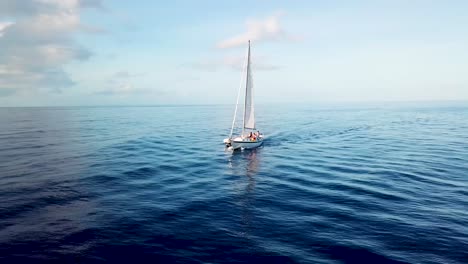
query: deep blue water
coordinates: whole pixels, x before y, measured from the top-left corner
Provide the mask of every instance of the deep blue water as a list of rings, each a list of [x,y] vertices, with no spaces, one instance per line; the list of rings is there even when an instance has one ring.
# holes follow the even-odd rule
[[[253,151],[227,152],[222,144],[231,124],[232,106],[202,106],[51,108],[0,108],[0,263],[144,263],[217,263],[242,262],[273,263],[468,263],[468,106],[429,106],[315,107],[303,105],[258,105],[258,126],[267,137],[263,147]]]

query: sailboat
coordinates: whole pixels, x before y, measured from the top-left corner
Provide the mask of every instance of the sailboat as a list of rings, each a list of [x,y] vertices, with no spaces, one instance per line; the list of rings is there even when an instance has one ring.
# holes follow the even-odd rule
[[[234,128],[236,124],[236,120],[240,94],[244,85],[241,78],[241,85],[238,92],[234,116],[229,136],[223,141],[227,148],[234,150],[239,149],[251,149],[256,148],[262,145],[264,138],[264,136],[257,130],[255,122],[254,104],[253,95],[253,85],[251,64],[250,39],[248,42],[248,47],[246,63],[245,78],[244,109],[243,114],[242,131],[240,135],[233,137]],[[244,68],[242,73],[244,77]]]

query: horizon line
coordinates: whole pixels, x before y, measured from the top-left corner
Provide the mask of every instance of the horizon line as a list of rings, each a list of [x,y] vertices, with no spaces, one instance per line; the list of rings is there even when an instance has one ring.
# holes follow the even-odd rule
[[[281,102],[277,101],[265,102],[260,102],[256,103],[257,105],[280,104],[318,104],[322,105],[339,104],[383,104],[410,104],[415,103],[424,104],[433,103],[437,104],[450,103],[468,103],[468,99],[462,99],[458,100],[389,100],[363,101],[348,101],[344,100],[342,101],[338,100],[334,101],[293,101]],[[224,105],[229,106],[236,105],[229,103],[171,103],[169,104],[113,104],[91,105],[40,105],[18,106],[0,106],[0,108],[54,108],[77,107],[146,107],[165,107],[188,106],[219,106]]]

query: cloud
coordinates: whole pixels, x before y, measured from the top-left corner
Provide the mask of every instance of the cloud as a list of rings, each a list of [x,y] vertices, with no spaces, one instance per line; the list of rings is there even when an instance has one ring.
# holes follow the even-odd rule
[[[109,31],[103,28],[91,25],[83,24],[82,25],[81,23],[80,28],[81,31],[86,33],[100,35],[109,34]]]
[[[15,23],[11,22],[0,22],[0,37],[2,37],[4,32],[7,28],[13,24]]]
[[[205,60],[195,63],[188,65],[193,68],[208,71],[215,71],[221,69],[232,69],[238,71],[243,69],[246,60],[245,56],[226,56],[221,59]],[[264,56],[256,56],[252,55],[251,61],[252,63],[252,67],[254,71],[266,71],[277,70],[281,68],[280,66],[274,65],[268,62],[268,59]]]
[[[246,20],[246,32],[224,40],[217,43],[216,47],[222,49],[236,47],[241,46],[245,46],[249,40],[254,42],[267,41],[292,40],[295,38],[283,30],[280,23],[280,19],[283,15],[283,12],[278,12],[262,20],[254,19],[256,20]]]
[[[150,89],[145,88],[137,87],[132,83],[134,83],[133,78],[135,77],[145,75],[141,73],[136,74],[125,71],[119,71],[109,76],[105,85],[104,83],[105,88],[94,93],[100,95],[117,95],[124,96],[122,95],[141,94],[158,93],[162,93],[162,91]]]
[[[125,81],[121,81],[111,85],[110,84],[108,88],[100,90],[94,93],[94,94],[103,95],[114,95],[123,96],[127,95],[146,94],[157,94],[161,95],[166,93],[164,91],[151,89],[147,88],[142,88],[134,86],[132,83]]]
[[[0,17],[11,17],[32,16],[43,13],[63,11],[65,10],[74,11],[78,8],[84,8],[105,9],[102,3],[102,0],[2,0],[0,3]]]
[[[263,56],[256,56],[252,55],[251,61],[252,67],[255,70],[276,70],[280,68],[279,66],[268,63],[267,59]],[[243,67],[245,63],[245,57],[241,56],[227,56],[223,58],[222,64],[236,70],[241,70]]]
[[[111,80],[118,79],[125,79],[137,77],[146,75],[144,74],[146,73],[131,73],[127,71],[119,71],[115,73],[114,73],[112,77],[111,76]]]
[[[75,83],[64,69],[64,66],[71,62],[87,60],[93,53],[77,43],[74,38],[77,33],[87,32],[86,27],[80,22],[80,13],[83,8],[100,8],[102,1],[92,0],[31,0],[27,1],[5,0],[0,2],[0,97],[20,92],[26,92],[37,89],[59,92],[64,88],[74,85]],[[1,21],[5,18],[9,21]]]
[[[126,82],[121,82],[119,83],[114,85],[106,89],[102,90],[96,92],[96,94],[105,95],[117,95],[132,94],[136,94],[147,93],[151,91],[147,89],[136,88],[133,84]]]
[[[104,6],[101,0],[80,0],[79,2],[79,6],[82,8],[91,8],[105,10]]]

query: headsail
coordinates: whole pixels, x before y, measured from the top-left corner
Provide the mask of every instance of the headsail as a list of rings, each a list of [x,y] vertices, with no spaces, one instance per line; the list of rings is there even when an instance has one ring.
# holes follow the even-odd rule
[[[248,52],[247,65],[246,86],[245,94],[244,113],[244,118],[243,127],[249,129],[255,129],[254,103],[253,100],[253,84],[251,68],[250,44],[250,40],[249,42]]]

